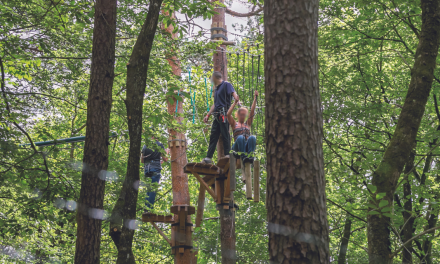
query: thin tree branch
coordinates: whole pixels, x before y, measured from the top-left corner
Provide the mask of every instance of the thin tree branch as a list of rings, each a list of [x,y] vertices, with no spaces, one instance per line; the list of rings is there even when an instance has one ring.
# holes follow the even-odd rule
[[[426,230],[423,232],[413,237],[405,242],[394,252],[389,256],[390,259],[397,255],[405,246],[414,240],[426,234],[436,230],[439,229],[440,229],[440,226],[437,226],[430,229]]]

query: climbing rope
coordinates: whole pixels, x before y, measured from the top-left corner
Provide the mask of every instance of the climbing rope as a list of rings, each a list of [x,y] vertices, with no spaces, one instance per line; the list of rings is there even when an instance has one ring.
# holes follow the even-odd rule
[[[204,78],[205,82],[205,90],[206,98],[207,110],[209,113],[210,108],[209,110],[209,103],[208,94],[207,87],[207,83],[206,74]]]

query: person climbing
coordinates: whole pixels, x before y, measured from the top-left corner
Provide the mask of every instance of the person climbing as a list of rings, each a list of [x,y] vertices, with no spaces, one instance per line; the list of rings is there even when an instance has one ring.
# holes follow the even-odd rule
[[[156,196],[156,192],[154,186],[155,183],[159,183],[161,175],[162,166],[162,162],[167,162],[168,158],[163,154],[161,153],[160,148],[165,151],[164,145],[157,140],[152,136],[153,143],[155,141],[154,145],[151,149],[144,145],[141,152],[141,160],[144,164],[144,176],[147,178],[151,178],[151,183],[147,183],[147,190],[146,204],[147,209],[143,213],[148,213],[150,209],[154,206]],[[170,150],[166,149],[166,153],[168,154]]]
[[[255,151],[256,147],[256,137],[250,134],[250,128],[252,124],[255,114],[256,102],[257,104],[258,91],[255,91],[253,103],[251,107],[250,113],[248,118],[248,110],[244,107],[240,107],[235,114],[238,121],[236,122],[232,116],[232,112],[237,104],[236,102],[230,107],[227,114],[227,118],[230,124],[233,129],[233,135],[235,143],[233,144],[232,149],[235,152],[241,152],[241,160],[245,163],[249,162],[252,163],[254,158],[248,156]]]
[[[212,75],[212,81],[216,87],[213,92],[214,92],[214,103],[210,110],[203,120],[207,124],[210,116],[213,115],[214,117],[211,128],[210,140],[206,157],[201,162],[207,164],[212,164],[212,158],[216,148],[216,146],[220,136],[221,135],[223,139],[224,152],[226,157],[229,157],[230,146],[229,125],[226,115],[228,109],[231,104],[232,96],[237,104],[239,102],[239,98],[232,85],[228,82],[222,80],[222,75],[220,72],[214,71]]]

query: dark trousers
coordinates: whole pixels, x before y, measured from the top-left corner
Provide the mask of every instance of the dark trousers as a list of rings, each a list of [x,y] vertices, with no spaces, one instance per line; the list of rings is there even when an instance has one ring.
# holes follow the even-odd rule
[[[207,155],[208,158],[212,158],[216,148],[220,135],[222,136],[224,149],[224,154],[229,156],[230,148],[229,123],[226,119],[224,124],[220,116],[214,118],[212,125],[211,130],[209,145]]]

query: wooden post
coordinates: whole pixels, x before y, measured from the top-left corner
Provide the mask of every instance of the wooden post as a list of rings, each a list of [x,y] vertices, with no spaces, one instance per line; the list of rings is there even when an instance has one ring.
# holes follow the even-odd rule
[[[217,204],[221,204],[222,202],[222,195],[223,197],[221,190],[223,188],[221,188],[224,183],[224,181],[222,180],[216,179],[215,184],[215,188],[216,202]]]
[[[246,184],[246,198],[249,200],[253,199],[252,198],[252,184],[251,167],[251,163],[245,163],[244,169]]]
[[[198,201],[196,217],[195,225],[196,227],[200,227],[201,225],[201,221],[203,217],[204,212],[205,198],[206,189],[205,188],[201,183],[200,186]]]
[[[229,171],[230,179],[230,189],[231,191],[235,191],[236,189],[236,160],[234,155],[232,153],[230,156],[230,167]]]
[[[254,194],[254,202],[259,202],[260,200],[260,161],[256,159],[254,161],[254,174],[253,172],[254,182],[253,188]]]
[[[210,195],[215,199],[216,199],[216,194],[213,190],[209,188],[208,184],[202,179],[198,173],[194,172],[192,172],[193,174],[197,179],[200,183],[200,184],[204,186],[205,190],[207,190]]]

